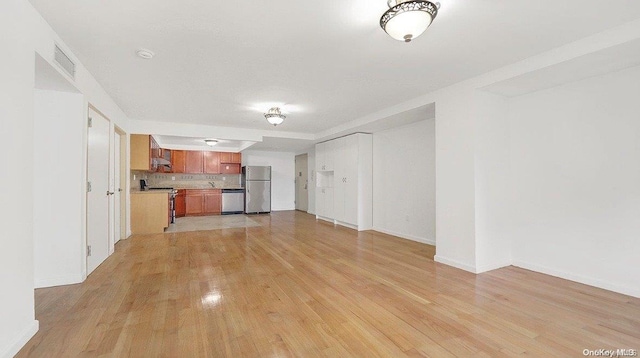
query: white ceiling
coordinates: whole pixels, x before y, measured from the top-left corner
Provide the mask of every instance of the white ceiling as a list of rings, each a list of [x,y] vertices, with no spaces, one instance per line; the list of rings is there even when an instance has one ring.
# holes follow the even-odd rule
[[[534,71],[502,81],[497,82],[483,88],[486,91],[508,97],[514,97],[572,82],[640,65],[640,40],[635,40],[584,55]]]
[[[317,133],[434,90],[523,59],[640,17],[640,1],[626,0],[569,0],[555,1],[443,0],[439,15],[428,32],[409,44],[393,40],[378,26],[379,18],[386,8],[386,0],[312,1],[279,0],[263,1],[138,0],[88,1],[66,0],[30,0],[129,117],[136,119],[245,128],[265,129],[270,127],[261,115],[272,104],[283,103],[289,118],[277,129],[294,132]],[[153,60],[142,60],[134,55],[138,48],[149,48],[157,54]]]

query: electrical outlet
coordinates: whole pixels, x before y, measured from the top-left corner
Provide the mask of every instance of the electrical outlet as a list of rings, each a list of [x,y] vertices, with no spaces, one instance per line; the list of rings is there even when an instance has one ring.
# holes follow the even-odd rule
[[[173,181],[175,181],[175,176],[172,176],[171,179]]]

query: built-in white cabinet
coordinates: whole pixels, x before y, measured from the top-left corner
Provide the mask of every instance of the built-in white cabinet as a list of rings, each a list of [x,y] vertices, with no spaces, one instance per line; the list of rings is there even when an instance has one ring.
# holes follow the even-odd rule
[[[327,171],[334,171],[334,162],[335,150],[333,141],[328,141],[326,142],[318,143],[316,146],[316,172]]]
[[[329,187],[317,187],[316,190],[316,215],[320,218],[327,220],[332,220],[334,215],[333,211],[333,207],[334,195],[333,188]]]
[[[361,230],[371,229],[372,223],[372,135],[359,133],[316,144],[316,168],[317,172],[316,193],[316,213],[319,218],[332,220],[336,223]],[[330,188],[330,200],[328,194]]]

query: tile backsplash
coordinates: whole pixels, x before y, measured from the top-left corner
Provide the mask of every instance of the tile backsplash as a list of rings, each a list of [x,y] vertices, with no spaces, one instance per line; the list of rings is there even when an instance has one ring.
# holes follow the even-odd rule
[[[139,180],[146,179],[150,187],[172,187],[177,189],[184,188],[191,188],[195,189],[202,188],[239,188],[241,185],[241,174],[193,174],[171,173],[149,173],[142,171],[131,171],[130,177],[132,190],[140,190],[140,185]]]

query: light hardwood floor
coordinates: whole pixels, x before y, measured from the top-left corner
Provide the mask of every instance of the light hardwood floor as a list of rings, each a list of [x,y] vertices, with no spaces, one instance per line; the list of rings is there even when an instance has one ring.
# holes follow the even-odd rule
[[[640,348],[640,300],[521,269],[510,267],[477,276],[433,261],[434,247],[374,232],[358,232],[315,220],[311,215],[298,212],[278,212],[268,216],[251,217],[262,223],[261,227],[139,236],[118,243],[115,253],[82,284],[36,290],[36,317],[40,322],[40,331],[17,355],[63,357],[86,356],[246,357],[317,356],[340,357],[462,356],[475,357],[528,355],[545,357],[582,356],[583,349],[614,348]]]

